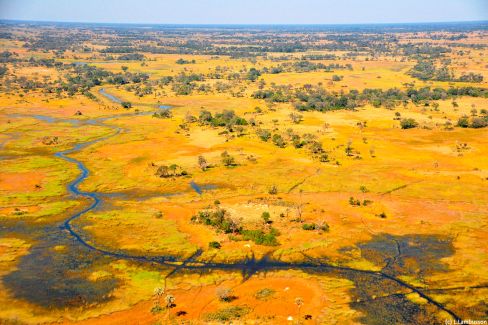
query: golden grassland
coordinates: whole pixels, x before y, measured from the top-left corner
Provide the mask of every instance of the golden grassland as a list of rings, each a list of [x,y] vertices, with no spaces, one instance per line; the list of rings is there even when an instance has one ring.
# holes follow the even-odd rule
[[[431,293],[440,302],[466,316],[479,316],[486,309],[487,289],[470,289],[488,283],[488,249],[486,245],[488,212],[488,136],[486,129],[444,129],[444,123],[470,114],[472,107],[488,108],[487,98],[458,98],[458,108],[452,107],[450,100],[439,101],[439,110],[411,105],[391,109],[363,106],[356,111],[304,112],[302,123],[290,123],[291,104],[270,105],[249,96],[258,87],[248,81],[245,97],[235,97],[222,93],[176,96],[167,90],[164,96],[152,95],[140,98],[122,88],[104,86],[105,91],[133,104],[131,111],[152,112],[159,103],[172,106],[171,119],[157,119],[149,115],[123,116],[126,111],[94,91],[99,99],[98,103],[81,96],[59,98],[41,93],[0,94],[0,140],[4,159],[0,160],[0,218],[13,227],[19,222],[35,226],[59,223],[88,204],[88,200],[70,195],[66,187],[79,173],[77,166],[52,155],[81,143],[111,135],[115,131],[106,125],[120,127],[121,133],[68,155],[84,163],[91,175],[79,186],[82,191],[102,193],[107,196],[101,206],[73,222],[90,244],[105,250],[148,256],[170,255],[187,258],[202,248],[201,260],[226,262],[268,256],[288,262],[302,262],[305,255],[317,258],[326,256],[329,263],[364,270],[380,271],[383,266],[361,253],[360,246],[379,235],[404,236],[436,236],[452,239],[453,251],[440,259],[445,269],[414,276],[423,267],[413,258],[406,261],[411,272],[402,276],[403,281],[427,289],[465,287],[464,291],[440,291]],[[210,314],[230,306],[247,306],[252,309],[243,319],[257,323],[287,323],[289,317],[310,314],[317,323],[360,323],[366,312],[354,308],[353,281],[330,274],[310,273],[294,270],[257,273],[244,283],[239,272],[212,271],[200,274],[182,273],[166,278],[171,269],[115,259],[106,264],[94,265],[83,273],[92,284],[110,278],[119,282],[107,301],[82,307],[46,308],[18,297],[0,284],[0,306],[0,320],[17,320],[27,323],[152,324],[170,319],[184,319],[200,323]],[[404,87],[404,83],[448,87],[448,83],[418,81],[405,74],[414,62],[398,62],[387,57],[373,61],[341,60],[336,63],[352,63],[354,71],[341,71],[342,81],[332,83],[330,72],[288,73],[262,76],[266,83],[302,85],[322,83],[333,90]],[[258,138],[249,126],[240,137],[230,137],[211,127],[191,124],[187,131],[179,128],[187,113],[197,115],[202,108],[216,113],[228,108],[282,134],[291,127],[296,134],[313,133],[329,154],[330,161],[322,164],[304,150],[291,147],[279,148]],[[278,237],[279,246],[261,246],[249,241],[234,241],[210,227],[190,222],[191,215],[214,204],[215,199],[234,217],[241,218],[248,228],[262,228],[261,214],[269,210],[273,227],[281,233]],[[133,72],[146,72],[154,79],[184,71],[208,72],[221,65],[235,70],[251,63],[238,59],[175,55],[150,55],[144,67],[138,62],[92,62],[98,66],[118,73],[124,64]],[[16,270],[20,261],[40,239],[21,233],[0,239],[0,278]],[[486,51],[477,51],[471,58],[452,56],[456,69],[482,73],[488,78]],[[167,313],[152,314],[153,289],[161,286],[176,297],[176,307]],[[155,166],[177,164],[188,172],[189,177],[163,178],[155,176]],[[301,224],[293,221],[297,216],[296,206],[303,206],[302,217],[306,223],[326,222],[331,229],[327,232],[303,230]],[[395,117],[395,111],[419,121],[421,127],[403,131]],[[41,77],[57,73],[47,68],[22,68],[15,74]],[[215,292],[220,287],[232,288],[237,299],[229,303],[219,301]],[[235,157],[237,166],[223,167],[220,156],[224,150]],[[83,123],[91,118],[120,115],[99,125]],[[189,185],[190,181],[212,187],[199,195]],[[213,167],[203,172],[196,163],[202,154]],[[367,206],[350,206],[349,197],[373,201]],[[35,119],[31,115],[43,115],[63,119],[56,123]],[[256,299],[256,293],[266,287],[273,293],[264,300]],[[414,294],[403,291],[408,300],[421,304],[427,303]],[[359,159],[347,156],[344,149],[349,141]],[[196,64],[178,65],[174,62],[180,57],[196,60]],[[55,136],[60,140],[54,145],[43,145],[42,138]],[[63,254],[67,247],[61,245],[50,248],[51,254]],[[219,241],[223,247],[219,250],[208,248],[210,241]],[[257,61],[256,67],[273,66],[272,61]],[[295,302],[297,296],[305,302],[299,311]],[[17,44],[7,44],[14,51],[23,52]],[[279,193],[272,195],[267,192],[275,185]],[[367,122],[367,128],[358,128],[357,122]],[[66,58],[66,62],[85,59]],[[176,311],[187,312],[177,318]],[[257,113],[254,107],[261,107],[263,112]]]

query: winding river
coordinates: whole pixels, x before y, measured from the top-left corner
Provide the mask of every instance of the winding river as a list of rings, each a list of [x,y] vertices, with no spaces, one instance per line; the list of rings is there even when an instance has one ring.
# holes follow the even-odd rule
[[[308,273],[333,273],[352,278],[367,278],[385,282],[385,286],[397,285],[406,289],[411,293],[415,293],[430,303],[451,316],[457,320],[462,319],[443,304],[439,302],[424,292],[424,290],[414,286],[383,270],[379,271],[363,270],[345,266],[340,266],[304,256],[304,261],[293,263],[272,259],[269,255],[257,260],[253,255],[243,260],[233,263],[206,261],[197,260],[203,251],[198,251],[185,261],[173,256],[146,256],[132,255],[121,252],[111,251],[100,248],[86,240],[72,225],[73,221],[81,217],[101,204],[103,199],[98,193],[82,191],[78,186],[89,176],[90,172],[82,161],[72,158],[70,154],[77,152],[91,145],[119,135],[123,131],[120,127],[105,123],[112,119],[131,116],[153,114],[151,112],[143,113],[130,113],[95,119],[85,120],[80,126],[84,123],[106,127],[113,131],[110,135],[75,145],[73,148],[55,153],[56,157],[76,165],[81,172],[73,181],[68,184],[68,189],[71,194],[88,199],[91,203],[86,207],[68,217],[60,226],[70,234],[80,244],[88,249],[110,257],[138,262],[162,265],[174,268],[170,275],[180,270],[200,270],[204,271],[219,270],[241,271],[245,280],[257,272],[263,272],[277,270],[301,270]],[[35,118],[47,120],[54,123],[63,121],[50,118],[31,116]],[[193,182],[189,185],[200,194],[202,189]],[[115,97],[104,93],[108,97],[114,97],[114,102],[121,102]],[[370,285],[375,285],[375,281],[371,281]]]

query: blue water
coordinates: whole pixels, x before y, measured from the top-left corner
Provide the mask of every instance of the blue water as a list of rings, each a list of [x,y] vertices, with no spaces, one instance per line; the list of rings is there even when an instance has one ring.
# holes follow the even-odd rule
[[[106,97],[114,102],[119,104],[122,103],[122,100],[121,100],[115,96],[106,92],[103,87],[99,91],[99,93]]]
[[[204,192],[202,191],[212,190],[217,188],[217,186],[213,184],[207,184],[199,185],[193,181],[192,180],[189,184],[192,189],[197,193],[200,195]]]

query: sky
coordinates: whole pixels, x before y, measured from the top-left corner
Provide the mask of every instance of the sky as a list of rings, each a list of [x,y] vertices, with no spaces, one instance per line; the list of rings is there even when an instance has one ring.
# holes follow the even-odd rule
[[[436,22],[488,20],[488,0],[158,0],[0,0],[0,19],[48,21],[116,23],[171,24],[330,24]]]

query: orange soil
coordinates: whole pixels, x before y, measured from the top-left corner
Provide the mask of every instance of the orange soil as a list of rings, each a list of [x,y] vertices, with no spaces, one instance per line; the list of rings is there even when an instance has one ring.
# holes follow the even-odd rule
[[[2,173],[0,176],[0,191],[7,191],[22,192],[31,191],[35,190],[35,185],[41,185],[42,181],[46,176],[38,172],[24,172],[22,173]]]

